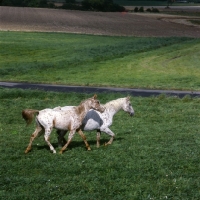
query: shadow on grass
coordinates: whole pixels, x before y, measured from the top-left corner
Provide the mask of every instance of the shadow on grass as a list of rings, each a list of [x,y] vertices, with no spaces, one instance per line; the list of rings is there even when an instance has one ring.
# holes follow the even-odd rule
[[[83,147],[86,149],[84,142],[85,141],[72,141],[69,145],[67,149],[65,150],[70,150],[74,148],[78,148]],[[39,146],[35,144],[36,145],[32,145],[32,149],[42,150],[45,149],[49,151],[50,151],[50,149],[48,145],[46,144]],[[101,139],[100,142],[100,148],[102,145],[103,147],[105,143],[109,141],[109,139]],[[88,141],[89,145],[91,146],[96,145],[96,140],[92,140]],[[124,140],[124,138],[122,137],[117,137],[119,138],[115,138],[113,142],[118,141]],[[54,148],[60,148],[62,147],[58,147],[58,143],[50,143],[52,144]]]

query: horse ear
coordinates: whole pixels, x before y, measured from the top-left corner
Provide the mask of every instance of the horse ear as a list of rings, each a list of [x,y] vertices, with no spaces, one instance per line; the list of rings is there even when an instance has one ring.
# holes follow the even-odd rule
[[[130,100],[130,96],[127,96],[127,100]]]
[[[93,97],[95,99],[97,99],[97,95],[95,93]]]

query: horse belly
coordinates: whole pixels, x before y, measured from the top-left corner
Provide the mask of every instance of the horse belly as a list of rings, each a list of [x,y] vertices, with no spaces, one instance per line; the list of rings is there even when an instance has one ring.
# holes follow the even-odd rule
[[[70,116],[69,118],[65,117],[60,118],[56,117],[54,120],[54,126],[56,129],[63,130],[69,130],[70,128],[71,123]]]
[[[100,124],[96,121],[92,119],[89,119],[86,124],[81,125],[83,126],[83,130],[86,131],[95,130],[100,128]]]

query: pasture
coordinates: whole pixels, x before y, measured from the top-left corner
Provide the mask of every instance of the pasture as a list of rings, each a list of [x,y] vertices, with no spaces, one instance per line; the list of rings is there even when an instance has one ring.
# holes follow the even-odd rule
[[[53,33],[4,32],[0,32],[0,81],[19,81],[37,83],[49,83],[73,85],[94,86],[110,86],[136,88],[167,89],[192,90],[199,90],[200,82],[200,63],[199,59],[200,55],[200,39],[174,37],[166,38],[152,38],[108,36],[83,35],[79,34]]]
[[[88,94],[44,92],[45,91],[0,88],[0,150],[1,154],[0,175],[0,199],[15,200],[23,199],[28,200],[57,199],[61,200],[82,199],[108,200],[179,199],[195,200],[200,198],[200,186],[199,159],[200,153],[199,116],[200,99],[187,96],[183,98],[161,96],[144,98],[138,97],[130,97],[135,114],[132,118],[122,111],[116,114],[111,129],[116,135],[113,144],[109,146],[102,145],[111,138],[102,132],[100,149],[96,147],[96,132],[84,132],[91,147],[92,151],[87,151],[84,143],[77,133],[63,155],[50,153],[49,147],[44,140],[43,136],[34,140],[32,150],[27,154],[23,154],[35,127],[34,123],[27,127],[21,116],[21,111],[26,108],[38,109],[51,108],[56,106],[77,105],[83,100],[92,96]],[[48,33],[0,31],[0,81],[19,81],[37,83],[48,83],[90,86],[112,86],[136,88],[198,90],[200,85],[199,68],[200,40],[191,37],[199,37],[199,29],[174,23],[151,19],[135,15],[116,15],[87,12],[69,12],[46,9],[14,8],[1,8],[0,16],[2,20],[1,30],[22,30],[48,31]],[[102,104],[125,95],[110,93],[102,93],[97,95]],[[55,130],[50,139],[57,152],[59,152]],[[101,35],[93,35],[62,33],[56,33],[52,31],[80,32]],[[115,36],[122,32],[130,37]],[[89,24],[89,28],[81,21],[83,18]],[[66,26],[70,22],[79,26]],[[157,24],[160,30],[153,28],[153,24]],[[145,36],[149,37],[133,37],[133,35]],[[53,19],[55,20],[53,24],[48,22]],[[124,25],[121,28],[117,22]],[[162,34],[170,37],[160,37]],[[149,32],[143,30],[145,26]],[[130,22],[134,28],[129,27]]]
[[[136,97],[132,97],[131,100],[135,112],[135,116],[131,118],[128,114],[121,111],[115,115],[113,124],[111,128],[116,134],[116,138],[111,146],[103,146],[103,143],[107,142],[109,138],[106,134],[102,134],[100,148],[96,149],[96,132],[85,132],[88,141],[93,151],[86,151],[84,142],[77,133],[68,149],[62,155],[50,153],[49,148],[42,136],[38,138],[34,141],[32,151],[25,155],[24,152],[34,128],[34,123],[30,126],[26,127],[25,122],[21,116],[21,111],[25,108],[42,109],[47,107],[52,108],[58,105],[62,106],[67,105],[78,105],[82,100],[92,96],[87,94],[63,93],[59,93],[0,88],[0,116],[1,120],[0,127],[0,133],[1,137],[0,144],[1,159],[0,172],[0,199],[61,199],[65,200],[70,199],[163,199],[200,199],[199,184],[199,160],[200,152],[199,147],[200,143],[199,124],[199,119],[200,99],[187,96],[182,99],[163,96],[144,98]],[[117,94],[99,94],[98,98],[104,103],[124,96]],[[51,142],[58,151],[57,138],[55,132],[51,136]]]

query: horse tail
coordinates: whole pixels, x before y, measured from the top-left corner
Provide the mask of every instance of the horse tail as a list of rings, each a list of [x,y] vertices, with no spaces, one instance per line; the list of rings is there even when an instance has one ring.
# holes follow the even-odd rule
[[[31,124],[32,121],[34,117],[35,113],[39,114],[39,110],[27,109],[26,109],[22,111],[22,116],[26,122],[28,126],[30,124]]]

